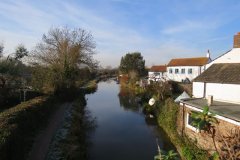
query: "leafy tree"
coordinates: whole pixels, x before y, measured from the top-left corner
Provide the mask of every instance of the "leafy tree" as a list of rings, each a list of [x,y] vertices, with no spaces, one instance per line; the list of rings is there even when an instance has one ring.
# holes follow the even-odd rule
[[[140,76],[145,74],[145,61],[142,56],[141,53],[137,52],[132,52],[134,53],[128,53],[123,57],[121,59],[120,65],[119,69],[121,73],[128,74],[130,74],[136,76]]]
[[[50,77],[46,83],[50,83],[54,88],[54,90],[65,88],[69,88],[74,86],[76,81],[79,77],[79,68],[82,64],[86,64],[91,68],[97,68],[97,62],[93,60],[92,56],[95,52],[94,53],[95,46],[95,42],[93,41],[93,37],[90,33],[80,28],[72,29],[65,27],[63,28],[54,28],[50,29],[48,33],[43,35],[41,44],[39,43],[33,53],[33,55],[36,59],[35,63],[48,69],[49,75]]]
[[[16,49],[14,54],[15,56],[14,55],[15,59],[16,60],[22,59],[24,56],[28,56],[28,52],[29,53],[23,44],[19,44]]]

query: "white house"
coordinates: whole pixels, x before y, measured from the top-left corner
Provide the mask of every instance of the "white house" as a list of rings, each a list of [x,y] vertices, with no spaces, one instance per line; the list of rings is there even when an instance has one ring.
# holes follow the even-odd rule
[[[193,96],[197,98],[200,98],[205,97],[209,95],[213,95],[215,100],[223,101],[228,102],[239,103],[240,105],[240,33],[238,33],[238,34],[234,36],[234,42],[233,49],[228,52],[217,58],[207,65],[209,68],[200,76],[195,79],[193,83]]]
[[[148,72],[148,80],[151,81],[149,80],[155,81],[159,81],[165,78],[167,73],[166,72],[166,67],[167,69],[166,65],[160,65],[156,66],[152,66]]]
[[[191,81],[199,75],[205,70],[205,65],[209,63],[211,61],[209,51],[206,57],[188,58],[186,58],[172,59],[167,66],[167,76],[169,80],[177,81],[178,82],[182,82],[186,80]]]
[[[240,63],[218,63],[211,66],[204,72],[193,81],[193,96],[196,98],[183,99],[180,101],[180,105],[181,119],[185,120],[179,125],[182,126],[181,131],[183,131],[191,138],[196,140],[197,144],[210,152],[214,152],[215,150],[212,139],[208,138],[208,136],[204,136],[198,133],[200,131],[192,125],[192,121],[195,119],[190,115],[194,112],[202,112],[204,107],[205,106],[209,106],[209,111],[215,114],[216,119],[217,117],[218,124],[215,124],[216,133],[216,137],[231,135],[233,130],[240,130]],[[219,141],[217,145],[219,150],[221,150],[222,143]]]
[[[235,103],[240,104],[240,62],[238,63],[218,63],[214,64],[211,66],[203,73],[195,79],[194,78],[193,85],[193,96],[197,98],[205,98],[210,95],[213,96],[214,100],[225,102]]]
[[[210,151],[214,151],[214,147],[211,143],[211,140],[198,134],[198,130],[190,123],[194,120],[191,116],[191,112],[202,112],[204,106],[209,106],[209,110],[214,113],[219,123],[216,128],[216,135],[229,135],[233,129],[240,129],[240,58],[239,60],[240,52],[240,34],[238,33],[234,38],[234,48],[230,51],[216,59],[209,65],[206,71],[193,80],[193,93],[194,98],[184,99],[180,101],[180,114],[182,115],[180,119],[185,120],[180,124],[181,128],[182,126],[181,131],[186,133],[190,138],[196,139],[197,143],[202,147],[206,148]],[[221,145],[219,141],[218,148],[221,151]]]
[[[233,49],[230,50],[222,55],[218,57],[208,64],[207,63],[206,68],[210,67],[212,64],[221,63],[240,63],[240,32],[238,33],[234,36],[234,40]]]

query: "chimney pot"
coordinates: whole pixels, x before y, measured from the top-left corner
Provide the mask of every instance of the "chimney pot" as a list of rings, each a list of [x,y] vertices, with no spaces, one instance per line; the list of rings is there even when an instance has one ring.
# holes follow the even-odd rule
[[[235,35],[234,36],[234,41],[233,48],[240,48],[240,32],[239,32]]]
[[[208,58],[210,58],[210,51],[208,49],[206,56]]]

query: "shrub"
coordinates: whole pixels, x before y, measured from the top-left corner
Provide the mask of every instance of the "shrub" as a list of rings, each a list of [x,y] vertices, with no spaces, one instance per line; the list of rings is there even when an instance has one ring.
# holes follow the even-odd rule
[[[207,152],[201,149],[194,145],[194,143],[185,136],[181,137],[177,132],[177,118],[179,107],[171,98],[169,98],[165,100],[166,101],[162,105],[157,107],[158,109],[158,123],[167,133],[171,140],[178,150],[181,156],[188,160],[208,160],[208,156]]]

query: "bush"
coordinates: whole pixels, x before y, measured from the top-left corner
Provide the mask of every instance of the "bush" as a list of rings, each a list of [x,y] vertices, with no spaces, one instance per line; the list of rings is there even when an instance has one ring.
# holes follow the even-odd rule
[[[171,140],[178,150],[181,156],[188,160],[208,160],[208,156],[207,152],[201,149],[194,145],[194,143],[185,136],[181,137],[177,132],[177,117],[179,109],[179,106],[170,98],[169,98],[165,100],[166,101],[162,105],[157,107],[158,109],[158,113],[157,120],[158,118],[158,123],[167,133]]]
[[[177,119],[177,116],[179,108],[177,104],[175,103],[174,103],[173,99],[169,98],[167,100],[166,98],[164,105],[159,106],[158,113],[158,122],[162,127],[163,125],[166,127],[163,127],[169,131],[169,132],[172,131],[170,132],[175,132],[177,127],[176,123]]]

